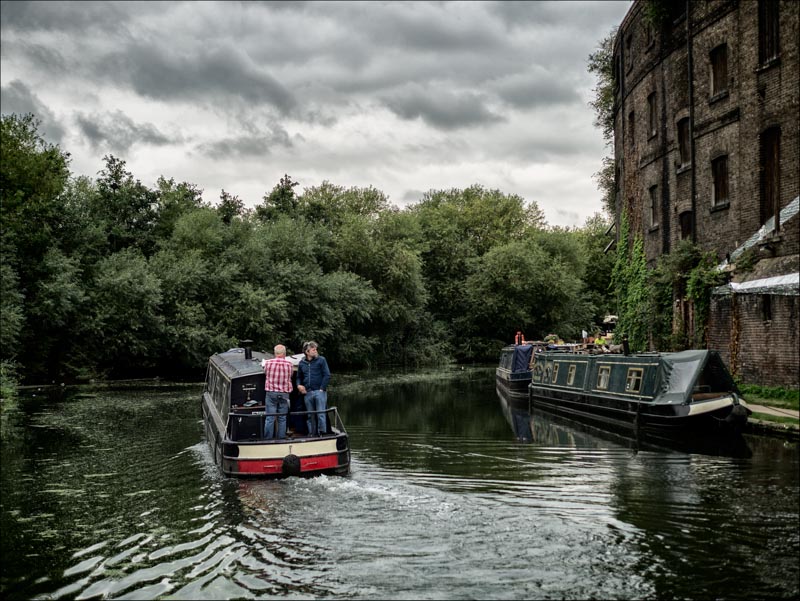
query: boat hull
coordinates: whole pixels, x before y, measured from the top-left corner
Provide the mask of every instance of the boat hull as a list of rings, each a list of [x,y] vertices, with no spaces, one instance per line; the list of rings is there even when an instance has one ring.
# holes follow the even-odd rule
[[[732,394],[684,405],[658,404],[632,399],[623,399],[608,395],[586,394],[579,391],[574,392],[531,385],[529,389],[529,399],[532,407],[546,410],[556,414],[600,423],[612,427],[635,428],[645,431],[667,434],[680,434],[686,432],[740,432],[746,423],[748,411],[745,403]]]
[[[225,435],[225,429],[219,427],[214,418],[214,412],[208,410],[204,403],[204,418],[207,440],[215,462],[226,476],[274,478],[283,478],[291,476],[346,475],[350,472],[350,457],[349,440],[346,433],[334,430],[330,433],[319,437],[293,436],[279,440],[234,440]]]
[[[531,372],[519,373],[510,372],[501,368],[496,368],[496,384],[510,400],[527,400],[529,395],[529,386],[531,382]]]

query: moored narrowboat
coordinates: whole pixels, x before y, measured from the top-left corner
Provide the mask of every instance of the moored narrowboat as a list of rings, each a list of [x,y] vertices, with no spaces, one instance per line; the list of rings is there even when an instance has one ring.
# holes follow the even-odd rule
[[[319,436],[309,436],[300,428],[290,429],[284,439],[264,438],[266,410],[265,374],[262,365],[263,360],[272,358],[271,354],[255,352],[248,348],[235,348],[210,356],[202,399],[202,407],[206,436],[215,462],[225,475],[270,477],[311,476],[320,474],[345,475],[349,473],[350,463],[349,440],[336,407],[329,407],[326,412],[327,431]],[[317,412],[293,411],[289,418],[290,424],[301,416],[300,424],[310,415],[316,419]]]
[[[535,355],[529,392],[531,406],[567,416],[602,422],[610,426],[630,426],[661,433],[741,431],[751,413],[717,352],[708,350],[690,350],[676,353],[608,354],[593,355],[587,354],[548,352]]]
[[[528,387],[531,382],[532,373],[531,368],[534,352],[540,352],[546,348],[545,343],[537,342],[529,342],[521,344],[506,345],[501,351],[498,367],[496,369],[496,384],[503,392],[509,401],[521,400],[526,401],[528,397]]]

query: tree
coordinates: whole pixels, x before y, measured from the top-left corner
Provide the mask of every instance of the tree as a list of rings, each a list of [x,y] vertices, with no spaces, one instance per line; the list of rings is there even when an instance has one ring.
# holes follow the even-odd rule
[[[146,255],[152,254],[155,242],[154,233],[156,213],[157,194],[145,186],[127,170],[125,161],[111,155],[104,156],[105,167],[99,173],[100,177],[96,181],[96,193],[91,199],[90,207],[93,219],[99,223],[106,233],[109,251],[115,252],[131,247],[138,248]]]
[[[594,98],[589,104],[594,109],[595,117],[594,125],[600,129],[607,146],[613,147],[614,137],[614,99],[616,84],[614,73],[614,67],[613,46],[618,28],[615,26],[605,38],[601,40],[596,50],[588,56],[588,70],[596,76],[597,85],[594,89]],[[613,158],[607,156],[602,159],[602,168],[593,175],[603,196],[603,207],[611,217],[615,215],[615,163]]]
[[[224,224],[230,224],[235,217],[243,215],[245,210],[244,207],[244,203],[238,196],[230,194],[223,189],[220,195],[220,203],[217,207],[217,211]]]
[[[271,221],[282,215],[295,215],[298,205],[298,200],[293,189],[300,184],[297,182],[293,181],[289,175],[285,174],[269,194],[263,197],[263,203],[259,205],[255,208],[255,215],[257,219],[263,222]]]
[[[101,260],[97,266],[95,276],[88,291],[89,306],[82,330],[82,349],[94,365],[110,374],[130,372],[132,366],[136,369],[153,367],[160,356],[161,347],[160,343],[163,339],[163,317],[161,311],[162,294],[160,280],[152,271],[140,250],[129,248],[113,254]]]

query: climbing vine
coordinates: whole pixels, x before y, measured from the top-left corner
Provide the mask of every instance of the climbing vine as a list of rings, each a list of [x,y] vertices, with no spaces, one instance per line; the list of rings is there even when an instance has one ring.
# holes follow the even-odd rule
[[[622,211],[620,222],[620,234],[616,260],[612,273],[612,288],[616,296],[618,308],[618,321],[614,338],[620,338],[627,334],[631,350],[638,351],[646,350],[648,343],[648,332],[650,328],[649,309],[651,303],[652,293],[647,271],[643,242],[640,236],[635,236],[630,242],[630,228],[626,211]]]
[[[707,346],[708,324],[713,288],[725,282],[725,275],[717,269],[717,258],[714,253],[704,252],[688,240],[678,244],[672,253],[662,256],[653,270],[647,268],[642,238],[636,234],[631,241],[631,230],[625,210],[620,218],[620,235],[616,261],[612,275],[612,288],[616,297],[619,315],[615,336],[628,335],[631,350],[641,351],[650,348],[660,350],[678,350],[688,348],[702,348]],[[691,316],[689,323],[684,323],[683,307],[688,307],[687,314]]]

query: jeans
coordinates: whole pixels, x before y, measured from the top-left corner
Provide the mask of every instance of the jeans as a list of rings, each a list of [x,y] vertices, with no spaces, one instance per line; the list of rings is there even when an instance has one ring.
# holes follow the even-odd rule
[[[327,408],[327,392],[320,390],[308,391],[305,397],[305,405],[307,411],[325,411]],[[312,436],[319,434],[325,434],[327,430],[326,425],[326,417],[325,413],[319,413],[317,414],[309,414],[307,421],[309,435]]]
[[[280,439],[286,438],[287,415],[289,410],[289,393],[267,391],[266,396],[266,414],[273,414],[278,413],[277,420],[277,438]],[[272,439],[276,415],[266,415],[265,424],[264,439]]]

